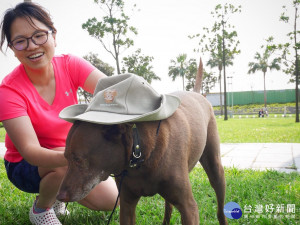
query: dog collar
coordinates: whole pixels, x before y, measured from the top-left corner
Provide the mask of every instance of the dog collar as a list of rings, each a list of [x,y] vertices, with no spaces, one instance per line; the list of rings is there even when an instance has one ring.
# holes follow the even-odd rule
[[[144,160],[142,157],[142,150],[140,144],[140,139],[138,129],[135,123],[132,128],[133,136],[133,140],[132,153],[129,164],[129,167],[133,168],[137,168],[138,169],[144,161]],[[158,135],[161,123],[161,119],[158,124],[158,126],[156,132],[156,138]]]
[[[133,133],[133,140],[132,153],[129,165],[132,168],[139,168],[140,166],[144,161],[145,160],[141,158],[142,154],[142,152],[140,146],[140,142],[138,130],[136,126],[136,124],[134,124],[132,129]]]

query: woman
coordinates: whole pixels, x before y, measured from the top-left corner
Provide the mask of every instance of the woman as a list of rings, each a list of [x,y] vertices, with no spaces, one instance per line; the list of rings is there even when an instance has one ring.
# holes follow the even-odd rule
[[[30,221],[34,224],[44,224],[45,217],[52,217],[51,222],[46,224],[61,224],[57,218],[58,215],[66,213],[63,203],[56,201],[56,195],[67,168],[67,161],[64,156],[65,139],[72,124],[58,118],[59,112],[67,106],[78,103],[76,92],[79,86],[90,93],[94,91],[97,81],[106,76],[83,59],[70,55],[54,56],[56,44],[56,30],[47,12],[41,6],[31,3],[20,3],[14,8],[7,10],[1,24],[1,39],[0,46],[2,51],[5,40],[21,64],[5,77],[0,87],[0,118],[7,132],[5,142],[7,150],[5,157],[5,165],[9,180],[20,190],[31,193],[39,193],[30,210]],[[117,188],[113,179],[109,177],[107,181],[101,183],[92,190],[88,196],[79,203],[93,210],[112,210],[117,196]]]

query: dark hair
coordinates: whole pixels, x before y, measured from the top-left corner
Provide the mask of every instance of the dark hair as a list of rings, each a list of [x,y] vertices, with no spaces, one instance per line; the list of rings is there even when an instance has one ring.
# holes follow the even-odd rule
[[[12,23],[13,23],[16,18],[25,18],[31,26],[37,28],[32,19],[33,18],[43,23],[44,24],[55,33],[56,29],[53,24],[50,14],[42,7],[34,3],[28,2],[22,2],[24,3],[20,3],[13,8],[8,9],[4,14],[3,19],[0,25],[1,29],[1,33],[0,50],[3,52],[2,48],[6,39],[8,46],[11,40],[11,35],[10,31]]]

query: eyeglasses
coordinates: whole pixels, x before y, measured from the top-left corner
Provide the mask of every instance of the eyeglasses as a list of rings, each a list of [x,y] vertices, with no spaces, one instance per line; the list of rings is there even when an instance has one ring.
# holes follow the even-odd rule
[[[21,51],[27,49],[29,45],[29,39],[36,45],[42,45],[46,43],[48,39],[48,35],[53,33],[52,30],[48,30],[50,31],[36,31],[31,37],[27,38],[23,37],[19,37],[14,40],[10,42],[10,45],[14,47],[16,50]]]

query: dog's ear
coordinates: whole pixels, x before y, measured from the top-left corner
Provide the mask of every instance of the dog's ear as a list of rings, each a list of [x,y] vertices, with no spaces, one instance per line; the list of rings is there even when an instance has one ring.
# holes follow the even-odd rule
[[[103,135],[105,138],[106,139],[111,141],[116,139],[121,138],[122,135],[128,133],[132,127],[132,125],[124,124],[118,124],[114,125],[105,125],[103,131]]]
[[[106,125],[104,126],[103,127],[103,131],[102,129],[103,135],[103,136],[106,140],[110,141],[114,141],[115,140],[119,137],[120,137],[121,132],[120,131],[118,125]]]

